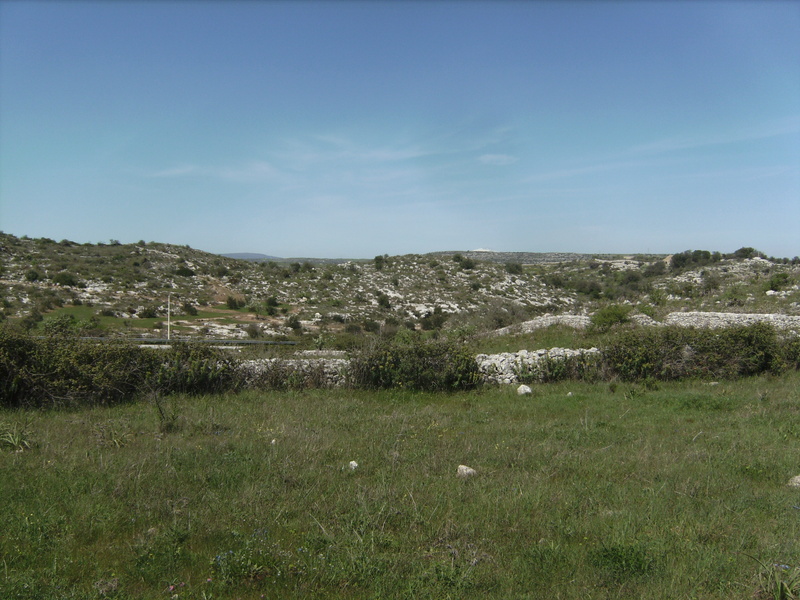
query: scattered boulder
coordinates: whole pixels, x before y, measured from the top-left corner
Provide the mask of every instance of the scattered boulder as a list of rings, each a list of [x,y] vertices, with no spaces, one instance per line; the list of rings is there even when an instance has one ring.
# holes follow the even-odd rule
[[[458,477],[464,479],[472,477],[478,473],[472,468],[465,465],[458,465],[457,475]]]
[[[790,480],[787,485],[790,487],[796,488],[800,488],[800,475],[798,475],[790,479]]]
[[[358,468],[358,464],[355,460],[351,460],[349,463],[349,466],[350,470],[355,470]]]
[[[520,385],[517,389],[517,394],[520,395],[525,395],[530,394],[532,393],[532,389],[527,385],[522,384],[524,385]]]

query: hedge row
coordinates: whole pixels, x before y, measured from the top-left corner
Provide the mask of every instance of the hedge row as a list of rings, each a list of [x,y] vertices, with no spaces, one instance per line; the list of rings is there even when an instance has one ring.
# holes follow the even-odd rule
[[[452,391],[472,389],[478,385],[481,379],[475,357],[463,347],[447,341],[429,340],[425,341],[414,340],[405,342],[379,342],[352,357],[350,365],[350,381],[353,386],[370,389],[397,388],[431,391]]]
[[[604,378],[630,381],[646,379],[669,380],[692,378],[728,379],[765,373],[777,373],[800,368],[800,337],[780,337],[775,328],[765,323],[721,329],[699,329],[675,327],[647,328],[636,328],[617,335],[601,350],[604,369]]]
[[[150,394],[189,393],[215,393],[236,390],[244,386],[266,389],[317,387],[326,384],[322,368],[301,372],[277,361],[251,381],[242,375],[236,360],[229,355],[200,344],[178,344],[169,349],[153,350],[122,342],[99,343],[68,336],[35,338],[10,328],[0,327],[0,407],[50,407],[117,404]],[[598,358],[545,362],[521,377],[527,381],[590,380],[668,380],[690,378],[733,378],[800,368],[800,338],[781,337],[768,323],[717,330],[690,329],[674,327],[631,329],[609,339]],[[464,347],[447,341],[413,339],[402,342],[380,342],[352,356],[347,380],[350,386],[368,389],[400,388],[433,391],[454,391],[472,389],[482,382],[475,359]]]
[[[157,351],[141,348],[131,343],[119,342],[99,343],[70,336],[35,338],[3,326],[0,330],[0,407],[65,407],[81,405],[108,405],[128,401],[150,393],[166,394],[178,392],[193,393],[217,392],[233,389],[238,385],[232,361],[210,348],[198,345],[178,344],[167,350]]]

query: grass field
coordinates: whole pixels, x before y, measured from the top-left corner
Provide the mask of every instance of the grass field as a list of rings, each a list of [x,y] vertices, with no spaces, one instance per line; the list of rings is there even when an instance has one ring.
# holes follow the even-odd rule
[[[537,387],[532,396],[518,397],[510,387],[451,395],[396,392],[313,391],[167,398],[162,401],[65,412],[0,411],[0,598],[500,598],[774,598],[781,589],[800,592],[800,490],[786,485],[800,470],[800,373],[710,384],[689,382],[653,386],[565,383]],[[455,476],[460,463],[474,468],[478,475],[464,480]]]

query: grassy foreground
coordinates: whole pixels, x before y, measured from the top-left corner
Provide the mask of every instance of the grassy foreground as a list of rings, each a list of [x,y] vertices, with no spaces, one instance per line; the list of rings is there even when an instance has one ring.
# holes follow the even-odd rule
[[[719,383],[683,382],[658,386],[563,383],[537,387],[532,396],[518,397],[510,387],[447,395],[394,392],[312,391],[167,398],[160,407],[145,403],[62,412],[0,411],[0,597],[5,598],[494,598],[770,598],[781,588],[798,592],[800,573],[800,490],[786,485],[800,470],[800,372],[785,375]],[[459,463],[478,470],[468,480],[455,477]]]

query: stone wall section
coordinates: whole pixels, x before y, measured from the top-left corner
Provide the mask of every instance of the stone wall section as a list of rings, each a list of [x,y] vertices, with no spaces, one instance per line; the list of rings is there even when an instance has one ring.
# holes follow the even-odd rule
[[[514,353],[482,354],[477,355],[476,360],[480,372],[485,383],[506,384],[513,384],[518,383],[518,372],[528,372],[535,368],[538,363],[549,360],[563,360],[567,358],[591,355],[599,355],[600,351],[596,348],[584,349],[552,348],[532,351],[522,350]]]
[[[721,328],[735,326],[745,326],[765,322],[771,324],[778,329],[800,331],[800,316],[794,316],[779,314],[730,313],[702,312],[675,312],[669,314],[663,322],[667,325],[672,325],[684,327],[711,328]]]
[[[481,354],[475,356],[479,371],[487,384],[518,384],[518,373],[529,371],[541,361],[562,359],[573,357],[597,355],[601,352],[596,348],[583,349],[551,348],[531,351],[523,350],[511,353]],[[290,359],[267,359],[241,361],[240,367],[246,380],[255,381],[260,373],[277,365],[299,374],[324,373],[324,378],[330,387],[343,387],[346,383],[350,362],[345,352],[305,351]],[[734,326],[745,326],[763,322],[769,323],[781,330],[800,332],[800,317],[777,314],[720,313],[706,312],[675,312],[668,315],[663,323],[654,320],[644,315],[633,315],[632,320],[643,326],[660,326],[669,325],[702,328],[720,328]],[[492,335],[515,334],[526,333],[557,324],[583,329],[590,325],[589,316],[567,315],[546,315],[532,320],[495,331]]]

